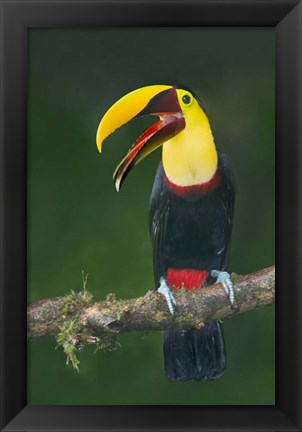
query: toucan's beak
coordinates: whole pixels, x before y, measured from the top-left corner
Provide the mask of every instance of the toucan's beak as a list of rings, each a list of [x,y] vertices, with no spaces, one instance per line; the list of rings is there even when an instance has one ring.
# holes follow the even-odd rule
[[[146,130],[137,140],[117,167],[113,176],[116,188],[118,192],[123,181],[132,168],[142,160],[143,158],[184,129],[185,125],[185,121],[179,104],[177,94],[174,87],[162,85],[155,85],[141,88],[130,93],[119,100],[106,112],[99,125],[97,133],[97,147],[101,153],[103,141],[114,131],[134,118],[145,115],[151,115],[158,116],[159,120]]]

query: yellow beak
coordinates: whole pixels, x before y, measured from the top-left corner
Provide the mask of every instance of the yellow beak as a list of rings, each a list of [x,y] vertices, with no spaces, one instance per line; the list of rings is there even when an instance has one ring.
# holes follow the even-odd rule
[[[119,164],[116,169],[113,176],[115,184],[117,190],[119,190],[123,181],[132,168],[140,162],[145,157],[157,148],[180,132],[185,126],[185,121],[179,103],[176,91],[174,87],[166,85],[154,85],[141,88],[130,93],[118,100],[105,114],[99,125],[97,133],[97,147],[101,153],[103,143],[106,138],[117,129],[128,122],[132,119],[139,116],[150,115],[159,117],[159,119],[140,135],[129,151]]]
[[[153,86],[148,86],[135,90],[118,100],[104,115],[98,127],[96,138],[97,147],[100,153],[102,150],[102,146],[105,139],[117,129],[128,122],[139,114],[147,105],[152,98],[164,90],[171,89],[173,86],[163,85],[151,85]]]

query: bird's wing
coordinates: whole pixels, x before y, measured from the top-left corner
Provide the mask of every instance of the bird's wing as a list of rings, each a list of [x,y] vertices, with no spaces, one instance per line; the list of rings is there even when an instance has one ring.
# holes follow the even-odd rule
[[[150,201],[149,218],[149,225],[151,240],[152,240],[153,250],[154,275],[155,283],[158,284],[160,277],[164,275],[166,271],[164,267],[164,261],[163,257],[166,229],[169,213],[169,201],[166,196],[165,191],[164,174],[162,166],[162,163],[160,163],[156,174],[152,192]]]
[[[225,269],[227,262],[230,249],[231,238],[233,221],[233,214],[235,202],[235,195],[234,182],[229,160],[225,154],[218,152],[219,160],[220,165],[223,172],[224,178],[224,182],[225,186],[224,190],[222,206],[222,218],[225,222],[224,227],[224,235],[221,243],[225,246],[221,254],[221,264],[220,268]]]

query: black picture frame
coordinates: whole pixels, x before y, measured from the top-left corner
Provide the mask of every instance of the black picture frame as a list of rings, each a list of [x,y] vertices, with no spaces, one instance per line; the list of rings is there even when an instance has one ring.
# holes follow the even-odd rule
[[[302,19],[302,1],[292,0],[237,0],[153,1],[99,1],[71,0],[61,1],[1,0],[1,214],[1,400],[0,425],[2,431],[65,430],[83,431],[94,430],[106,431],[127,430],[256,430],[301,431],[301,426],[301,270],[301,106],[302,46],[301,41]],[[26,105],[27,29],[31,27],[76,27],[105,26],[266,26],[275,27],[276,41],[276,84],[277,236],[277,248],[276,265],[277,269],[276,370],[276,406],[105,406],[27,406],[26,395],[26,376],[27,372],[26,355],[26,231],[27,225],[26,190]]]

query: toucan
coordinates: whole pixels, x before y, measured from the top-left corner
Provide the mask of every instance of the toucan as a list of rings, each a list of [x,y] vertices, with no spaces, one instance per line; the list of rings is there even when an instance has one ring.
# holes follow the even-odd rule
[[[117,167],[113,176],[117,192],[130,170],[155,149],[162,146],[162,158],[157,170],[151,196],[149,225],[153,249],[153,263],[156,288],[166,298],[167,306],[173,315],[176,306],[173,292],[178,289],[194,290],[218,282],[222,283],[231,303],[234,304],[234,291],[230,275],[225,270],[230,247],[235,192],[232,173],[228,158],[216,146],[207,114],[201,100],[188,88],[169,85],[150,85],[133,91],[125,95],[109,108],[99,123],[96,140],[98,149],[101,153],[104,140],[117,129],[131,120],[141,116],[154,116],[154,123],[143,132]],[[164,370],[169,381],[184,381],[192,379],[199,381],[209,381],[219,378],[225,369],[226,361],[224,338],[221,323],[216,320],[206,323],[202,329],[173,329],[163,332]]]

